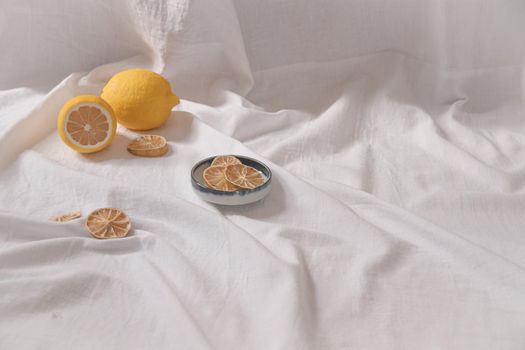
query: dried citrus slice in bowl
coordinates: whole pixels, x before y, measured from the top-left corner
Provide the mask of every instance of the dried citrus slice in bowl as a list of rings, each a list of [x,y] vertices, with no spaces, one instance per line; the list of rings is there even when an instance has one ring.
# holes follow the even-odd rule
[[[125,237],[130,230],[131,226],[130,220],[126,214],[118,209],[112,208],[102,208],[94,211],[88,216],[85,225],[90,234],[99,239],[118,238]]]
[[[223,156],[218,156],[214,158],[211,164],[211,166],[225,166],[237,164],[241,164],[241,161],[237,158],[233,156],[229,155],[221,155]]]
[[[91,153],[99,151],[109,146],[115,136],[117,124],[112,107],[100,97],[91,95],[82,95],[73,98],[64,105],[59,113],[57,124],[59,134],[64,143],[76,151],[82,153]]]
[[[203,177],[207,185],[212,188],[221,191],[232,192],[240,189],[235,185],[226,180],[225,174],[226,166],[211,166],[206,168],[203,173]]]
[[[133,154],[138,156],[149,157],[158,157],[164,155],[168,150],[168,145],[166,140],[164,137],[156,135],[142,135],[131,142],[128,146],[128,151]]]
[[[266,180],[260,171],[252,167],[241,164],[234,164],[226,167],[225,172],[225,176],[226,180],[232,184],[245,189],[253,189],[260,186],[264,184]]]

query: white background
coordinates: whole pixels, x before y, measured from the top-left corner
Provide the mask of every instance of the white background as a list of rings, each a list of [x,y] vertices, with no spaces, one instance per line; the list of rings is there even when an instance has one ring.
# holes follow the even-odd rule
[[[525,196],[525,124],[524,119],[525,1],[441,1],[437,0],[227,1],[206,0],[140,1],[28,1],[0,0],[0,349],[525,349]],[[167,137],[172,151],[161,159],[138,158],[126,153],[126,145],[137,134],[120,127],[114,143],[105,151],[84,157],[63,145],[56,132],[56,113],[69,98],[81,94],[97,94],[114,73],[133,67],[148,68],[164,75],[183,101],[164,126],[154,132]],[[216,207],[201,201],[192,193],[188,170],[201,158],[220,153],[237,153],[257,158],[270,165],[275,176],[274,190],[262,202],[239,208]],[[130,216],[134,229],[128,239],[101,241],[88,237],[82,219],[63,224],[48,222],[47,217],[79,209],[85,218],[92,209],[108,206],[121,208]]]

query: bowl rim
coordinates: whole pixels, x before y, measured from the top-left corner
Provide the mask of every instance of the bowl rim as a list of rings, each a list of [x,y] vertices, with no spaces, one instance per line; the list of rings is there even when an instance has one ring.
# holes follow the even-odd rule
[[[211,156],[203,159],[199,161],[192,167],[190,175],[191,175],[192,186],[202,192],[210,193],[218,195],[234,196],[237,195],[245,195],[251,193],[260,191],[264,189],[270,185],[272,178],[272,173],[270,169],[267,165],[260,161],[256,159],[249,157],[240,155],[232,154],[227,154],[234,156],[240,160],[245,159],[256,163],[263,168],[268,174],[268,178],[266,182],[262,185],[258,187],[251,189],[241,189],[236,191],[230,192],[217,190],[203,185],[195,178],[195,173],[196,169],[206,162],[213,161],[213,159],[220,155]]]

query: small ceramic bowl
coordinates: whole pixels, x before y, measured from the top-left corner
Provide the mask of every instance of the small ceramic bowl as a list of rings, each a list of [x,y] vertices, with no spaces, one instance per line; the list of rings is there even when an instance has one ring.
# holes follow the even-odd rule
[[[233,192],[220,191],[208,187],[202,175],[204,170],[210,166],[215,156],[204,159],[195,164],[191,171],[191,181],[194,192],[202,199],[212,203],[224,205],[241,205],[255,202],[262,199],[270,192],[272,183],[272,174],[269,168],[261,162],[245,156],[233,155],[240,160],[242,164],[253,167],[262,173],[266,180],[264,184],[254,189],[243,189]]]

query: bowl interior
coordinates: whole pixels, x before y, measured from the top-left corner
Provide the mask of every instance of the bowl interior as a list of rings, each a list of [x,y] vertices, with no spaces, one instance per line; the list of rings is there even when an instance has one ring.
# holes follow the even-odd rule
[[[192,178],[200,187],[204,188],[213,192],[226,193],[230,193],[247,192],[256,190],[266,186],[271,178],[271,172],[267,166],[260,162],[254,159],[247,157],[235,155],[234,156],[240,160],[242,164],[252,167],[260,171],[265,179],[265,183],[257,188],[250,190],[249,189],[243,190],[239,190],[235,192],[227,192],[219,191],[209,188],[204,179],[203,174],[204,170],[210,166],[215,156],[213,157],[207,158],[197,163],[192,170]]]

